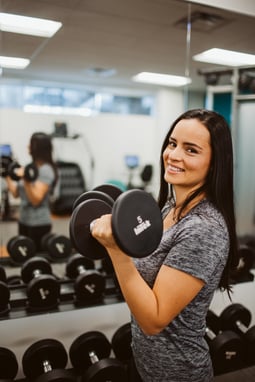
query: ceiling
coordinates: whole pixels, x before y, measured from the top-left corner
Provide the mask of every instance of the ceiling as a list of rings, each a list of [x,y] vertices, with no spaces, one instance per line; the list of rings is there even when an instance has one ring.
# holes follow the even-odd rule
[[[189,74],[192,79],[191,89],[200,90],[205,88],[204,77],[198,74],[198,70],[203,69],[212,70],[222,68],[215,65],[194,62],[191,56],[210,48],[215,47],[255,54],[254,34],[255,28],[254,17],[225,10],[190,3],[180,0],[25,0],[0,0],[0,11],[3,12],[50,19],[63,22],[62,28],[50,39],[4,32],[0,32],[0,55],[22,57],[32,59],[30,64],[25,70],[3,69],[2,78],[7,79],[11,78],[52,82],[63,82],[76,85],[141,89],[151,89],[156,87],[134,83],[131,78],[140,71],[146,71],[182,75]],[[187,16],[193,18],[194,12],[207,13],[216,17],[208,19],[195,18],[191,25],[190,40],[187,33]],[[111,77],[104,76],[104,69],[115,69],[116,73]],[[177,22],[184,18],[184,23],[180,25]]]

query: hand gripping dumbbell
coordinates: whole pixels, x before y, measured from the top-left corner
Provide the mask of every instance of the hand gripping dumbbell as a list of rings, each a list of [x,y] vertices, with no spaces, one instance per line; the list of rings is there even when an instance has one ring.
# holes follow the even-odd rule
[[[225,373],[236,370],[241,368],[242,362],[241,360],[243,348],[243,343],[241,338],[238,334],[233,331],[229,330],[223,331],[220,330],[220,323],[218,318],[213,311],[209,310],[207,314],[206,321],[206,329],[205,338],[209,346],[210,352],[211,357],[215,375]]]
[[[76,380],[75,376],[71,372],[70,370],[65,369],[68,359],[68,355],[66,350],[63,344],[59,341],[55,339],[43,339],[37,341],[27,348],[23,355],[22,360],[22,365],[24,374],[29,381],[38,382],[75,382]]]
[[[225,308],[222,312],[219,317],[221,324],[221,329],[227,329],[232,330],[239,334],[242,338],[244,342],[244,350],[243,354],[244,362],[248,365],[255,365],[255,324],[249,328],[251,322],[252,316],[250,311],[243,305],[238,303],[234,303]]]
[[[120,361],[118,359],[110,358],[111,349],[111,345],[106,336],[102,332],[96,331],[91,331],[80,335],[74,340],[69,349],[69,357],[72,364],[77,373],[81,378],[81,382],[103,382],[107,381],[116,382],[127,382],[127,373],[125,365]]]
[[[163,233],[163,224],[161,212],[154,198],[148,193],[142,190],[134,189],[121,193],[115,201],[105,202],[106,197],[110,198],[109,195],[105,194],[100,191],[89,191],[83,194],[77,200],[74,204],[74,209],[71,216],[70,223],[70,237],[76,250],[83,255],[95,259],[103,259],[107,254],[105,248],[96,240],[92,236],[90,231],[92,222],[98,218],[105,214],[113,214],[111,219],[113,235],[118,245],[124,252],[130,256],[139,258],[147,256],[153,252],[158,246]]]
[[[0,347],[0,381],[3,382],[13,381],[15,378],[17,374],[18,370],[18,362],[15,353],[11,350],[5,347]]]
[[[68,260],[66,266],[66,274],[70,279],[74,279],[74,288],[77,302],[89,302],[93,300],[95,301],[103,296],[105,288],[105,277],[99,272],[95,268],[94,262],[90,259],[86,258],[80,254],[73,254]]]
[[[48,309],[53,308],[57,306],[60,294],[60,285],[58,281],[52,274],[52,269],[50,263],[45,259],[41,257],[35,256],[24,263],[21,268],[21,277],[24,283],[27,284],[27,295],[29,307],[33,308],[44,309]]]
[[[60,234],[48,233],[44,235],[41,241],[41,246],[42,250],[48,253],[52,259],[58,260],[59,259],[64,259],[70,255],[72,250],[71,242],[69,238],[64,235]]]
[[[23,235],[18,235],[14,237],[13,237],[8,241],[7,246],[7,250],[13,262],[17,264],[22,264],[27,260],[32,257],[35,256],[36,252],[36,247],[34,241],[30,238]]]
[[[38,176],[38,169],[36,165],[34,163],[30,163],[24,167],[24,179],[28,182],[32,182],[36,180]],[[13,180],[18,181],[22,178],[17,174],[17,169],[21,168],[21,165],[17,162],[13,162],[9,165],[8,170],[8,174]]]
[[[114,333],[111,340],[112,348],[117,359],[127,364],[131,360],[132,356],[132,350],[131,345],[132,339],[131,328],[131,324],[132,323],[128,322],[119,327]]]
[[[4,267],[0,266],[0,316],[3,315],[4,315],[10,311],[10,307],[9,303],[10,299],[10,290],[7,284],[7,279]]]

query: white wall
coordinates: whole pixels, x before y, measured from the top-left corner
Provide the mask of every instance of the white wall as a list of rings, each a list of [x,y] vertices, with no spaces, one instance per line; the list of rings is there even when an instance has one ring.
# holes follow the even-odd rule
[[[10,110],[4,109],[0,110],[0,131],[1,143],[10,143],[13,148],[14,155],[21,164],[27,164],[30,159],[27,148],[31,134],[36,131],[43,131],[47,133],[52,133],[54,129],[54,122],[66,122],[68,127],[69,135],[80,134],[85,140],[57,140],[55,152],[57,159],[65,159],[80,163],[84,170],[88,188],[92,188],[110,179],[117,179],[127,184],[128,178],[128,172],[124,163],[124,154],[134,154],[140,157],[141,168],[144,164],[151,163],[155,166],[154,179],[157,179],[159,158],[159,149],[166,131],[172,122],[183,110],[183,95],[181,90],[164,90],[157,93],[157,104],[155,117],[135,115],[124,115],[102,114],[88,117],[78,116],[59,116],[47,114],[38,114],[28,113],[18,110]],[[93,174],[90,173],[89,158],[88,154],[89,150],[95,163]],[[134,181],[139,182],[141,178],[137,177]]]

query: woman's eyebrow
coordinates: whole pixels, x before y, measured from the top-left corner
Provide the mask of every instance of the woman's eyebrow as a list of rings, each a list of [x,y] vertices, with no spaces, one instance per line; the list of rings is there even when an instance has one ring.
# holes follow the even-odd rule
[[[196,147],[198,149],[202,150],[203,148],[195,143],[191,142],[186,141],[188,142],[183,142],[183,144],[187,146]],[[169,139],[169,141],[172,141],[177,142],[177,140],[173,137],[170,136]]]

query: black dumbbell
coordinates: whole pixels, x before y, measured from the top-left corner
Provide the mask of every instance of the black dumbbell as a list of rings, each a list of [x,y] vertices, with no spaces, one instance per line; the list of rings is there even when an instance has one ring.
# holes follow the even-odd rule
[[[117,359],[128,364],[132,357],[132,350],[131,345],[132,339],[131,328],[131,324],[132,323],[128,322],[119,327],[115,332],[112,337],[111,344],[112,344],[112,348]]]
[[[242,362],[243,342],[240,336],[232,330],[220,331],[220,324],[217,316],[210,309],[207,314],[206,321],[206,329],[205,338],[209,346],[210,352],[211,357],[215,375],[230,372],[242,368]]]
[[[9,312],[10,310],[10,304],[9,306],[10,298],[10,290],[7,284],[7,280],[6,273],[4,267],[0,265],[0,315],[3,315]]]
[[[113,200],[114,202],[123,192],[120,188],[114,185],[106,183],[98,186],[93,189],[95,191],[99,191],[104,193],[111,197]]]
[[[77,301],[89,302],[87,301],[96,300],[102,297],[105,289],[105,278],[99,271],[95,270],[95,265],[93,261],[79,254],[73,254],[68,260],[66,266],[66,275],[71,279],[75,279],[74,283],[74,287]]]
[[[236,271],[234,275],[233,276],[233,282],[235,283],[239,283],[244,282],[253,281],[254,277],[254,275],[249,271],[252,269],[254,261],[255,256],[254,255],[254,251],[251,247],[246,244],[240,244],[238,250],[239,259],[239,263]]]
[[[70,360],[77,374],[81,376],[81,382],[103,382],[107,381],[116,382],[127,382],[127,373],[125,365],[120,361],[118,359],[110,358],[111,350],[111,345],[108,339],[102,332],[96,331],[92,331],[79,335],[70,346],[69,353]]]
[[[18,235],[14,237],[13,237],[8,241],[7,246],[7,250],[10,256],[14,263],[18,264],[22,264],[27,260],[32,257],[35,256],[36,252],[36,247],[34,241],[30,238],[23,235]]]
[[[2,155],[0,158],[0,176],[2,177],[6,177],[8,174],[8,169],[9,167],[12,162],[12,158],[11,157]]]
[[[14,352],[8,348],[4,347],[0,347],[0,381],[6,382],[14,380],[17,374],[18,370],[18,362],[16,356]]]
[[[60,285],[58,281],[52,274],[52,269],[50,263],[45,259],[41,257],[35,256],[24,263],[21,268],[21,277],[24,283],[27,284],[27,295],[28,299],[29,307],[34,308],[42,309],[46,308],[48,309],[53,308],[57,306],[60,294]]]
[[[48,233],[44,235],[41,241],[41,247],[43,251],[47,252],[50,256],[52,258],[57,260],[60,259],[64,259],[70,255],[72,250],[71,242],[69,238],[64,235],[60,234]]]
[[[221,329],[226,329],[233,330],[241,336],[244,341],[244,360],[247,365],[255,365],[255,325],[248,328],[251,322],[252,316],[250,311],[243,305],[238,303],[234,303],[225,308],[222,312],[219,317],[221,324]]]
[[[33,163],[30,163],[24,167],[24,179],[29,182],[32,182],[36,180],[38,176],[38,170],[37,166]],[[17,162],[12,162],[8,167],[8,174],[13,180],[18,181],[21,179],[16,170],[20,168],[22,166]]]
[[[29,381],[38,382],[48,382],[52,381],[57,382],[73,382],[77,379],[72,374],[70,370],[65,369],[67,364],[68,359],[68,355],[66,350],[63,344],[59,341],[55,339],[49,339],[45,339],[39,340],[27,348],[23,355],[22,360],[22,365],[24,374],[28,379]]]
[[[115,240],[121,249],[130,256],[139,258],[147,256],[153,252],[157,247],[161,239],[163,231],[163,224],[161,212],[156,202],[152,196],[143,190],[136,190],[135,189],[121,193],[114,203],[113,206],[106,202],[99,195],[97,199],[94,195],[95,191],[85,193],[88,199],[84,201],[85,195],[80,203],[76,203],[70,219],[70,237],[76,250],[83,255],[95,259],[100,259],[106,256],[106,250],[98,241],[93,238],[90,231],[91,223],[104,214],[112,214],[112,229]]]

